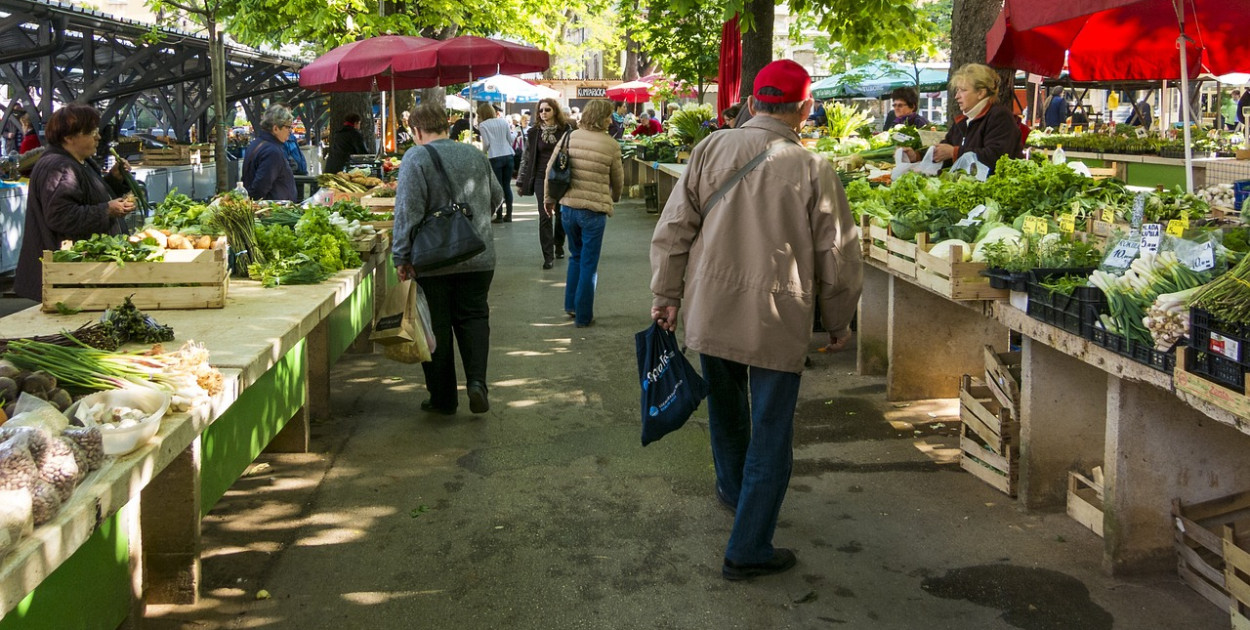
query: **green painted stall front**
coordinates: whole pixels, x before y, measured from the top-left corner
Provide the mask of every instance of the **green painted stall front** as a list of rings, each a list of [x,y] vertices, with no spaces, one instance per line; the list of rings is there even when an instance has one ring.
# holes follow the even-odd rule
[[[1184,187],[1186,183],[1185,170],[1183,166],[1164,164],[1128,163],[1127,168],[1126,183],[1130,185],[1152,187],[1161,185],[1167,188],[1174,186]]]
[[[329,343],[328,350],[329,365],[333,365],[356,339],[372,322],[374,311],[374,274],[366,274],[350,297],[334,309],[327,319]]]
[[[93,535],[68,559],[0,621],[0,630],[115,630],[129,615],[131,595],[130,587],[128,520],[125,516],[130,510],[124,508],[112,517],[102,522]]]
[[[254,383],[246,387],[227,411],[207,428],[202,437],[201,484],[201,514],[207,514],[213,506],[305,403],[306,361],[306,340],[301,340],[290,349],[282,359]]]

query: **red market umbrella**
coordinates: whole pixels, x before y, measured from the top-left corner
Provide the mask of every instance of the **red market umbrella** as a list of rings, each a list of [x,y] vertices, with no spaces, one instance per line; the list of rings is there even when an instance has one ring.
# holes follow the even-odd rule
[[[1016,68],[1048,76],[1057,76],[1064,68],[1065,54],[1069,74],[1074,81],[1145,80],[1177,80],[1181,78],[1177,41],[1181,34],[1181,24],[1172,0],[1140,0],[1133,3],[1058,22],[1027,28],[1020,26],[1038,20],[1032,13],[1034,4],[1007,2],[987,36],[987,59],[991,65]],[[1250,38],[1244,35],[1250,28],[1250,3],[1239,3],[1222,0],[1184,0],[1184,31],[1188,38],[1185,53],[1188,78],[1196,78],[1201,71],[1219,75],[1250,69]],[[1076,4],[1073,0],[1057,4]]]
[[[500,74],[512,75],[545,71],[550,65],[549,53],[539,49],[501,40],[472,36],[463,36],[441,41],[396,56],[391,69],[399,76],[436,81],[438,85],[470,82],[477,79]]]
[[[651,101],[651,96],[652,84],[642,81],[631,81],[610,87],[606,91],[605,95],[608,100],[615,101],[621,101],[629,103],[639,103]]]
[[[719,61],[717,103],[717,118],[722,125],[726,122],[720,118],[720,113],[738,101],[741,79],[741,36],[738,24],[738,17],[736,14],[732,19],[724,23],[722,30],[722,38]]]
[[[407,36],[385,35],[346,44],[327,52],[300,70],[299,82],[302,87],[328,92],[368,92],[373,88],[375,79],[380,89],[411,89],[434,86],[434,82],[428,78],[393,77],[391,71],[391,63],[396,56],[438,42],[427,38]]]

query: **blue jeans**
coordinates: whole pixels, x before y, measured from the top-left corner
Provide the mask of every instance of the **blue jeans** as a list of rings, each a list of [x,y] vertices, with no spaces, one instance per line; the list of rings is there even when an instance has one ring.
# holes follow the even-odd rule
[[[511,220],[513,208],[513,195],[511,182],[513,174],[513,159],[510,155],[504,157],[490,158],[492,169],[495,175],[503,189],[506,212],[506,217]],[[496,213],[499,216],[503,216],[502,209]]]
[[[737,508],[733,527],[724,558],[735,563],[755,564],[770,561],[774,551],[772,540],[792,471],[794,414],[801,378],[799,374],[751,366],[707,355],[701,355],[703,374],[710,387],[708,402],[710,436],[718,488]]]
[[[565,298],[565,310],[575,313],[575,324],[583,326],[590,324],[594,316],[593,308],[597,279],[597,268],[600,257],[607,215],[602,213],[560,205],[564,229],[567,237],[569,254]]]

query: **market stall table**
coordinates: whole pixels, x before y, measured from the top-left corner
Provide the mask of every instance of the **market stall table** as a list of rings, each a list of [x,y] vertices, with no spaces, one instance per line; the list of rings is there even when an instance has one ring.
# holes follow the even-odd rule
[[[254,282],[233,282],[225,309],[152,312],[159,321],[174,328],[179,341],[192,339],[207,345],[211,363],[228,376],[228,387],[207,418],[172,417],[163,424],[159,438],[150,445],[93,474],[51,524],[43,526],[0,564],[0,594],[5,612],[0,628],[114,628],[128,617],[141,616],[140,593],[150,602],[190,602],[197,597],[199,573],[199,521],[262,450],[306,451],[309,415],[329,414],[329,368],[368,328],[377,305],[374,287],[394,283],[386,240],[380,238],[361,269],[343,271],[321,284],[265,289]],[[44,314],[37,306],[0,320],[0,336],[13,337],[57,332],[86,318]],[[81,584],[98,584],[91,605],[83,605]]]

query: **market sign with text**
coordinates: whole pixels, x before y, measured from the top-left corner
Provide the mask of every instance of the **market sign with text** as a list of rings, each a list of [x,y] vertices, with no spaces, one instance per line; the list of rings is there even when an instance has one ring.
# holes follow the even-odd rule
[[[579,98],[605,98],[607,89],[606,87],[578,87],[576,91],[576,96]]]

